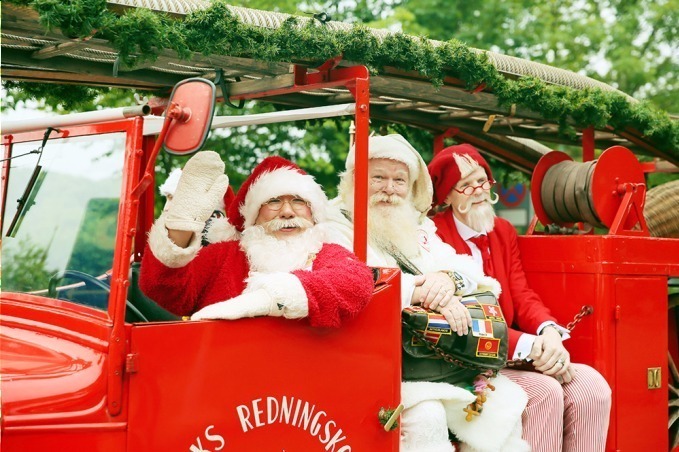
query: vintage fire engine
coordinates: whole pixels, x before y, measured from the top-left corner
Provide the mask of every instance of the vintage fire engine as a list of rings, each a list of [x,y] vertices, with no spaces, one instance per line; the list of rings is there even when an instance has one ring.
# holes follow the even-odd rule
[[[303,323],[270,318],[192,322],[179,319],[144,296],[138,288],[138,268],[154,213],[154,166],[162,145],[175,154],[198,151],[210,129],[324,117],[344,117],[355,120],[356,168],[356,255],[365,260],[367,212],[367,146],[371,116],[432,131],[434,152],[441,149],[446,137],[473,144],[485,152],[531,174],[535,221],[519,242],[528,280],[563,325],[576,326],[567,344],[574,361],[590,364],[601,372],[614,391],[607,450],[669,450],[668,424],[676,430],[679,349],[676,310],[668,310],[668,278],[679,276],[679,239],[651,237],[644,214],[645,192],[644,172],[660,166],[640,164],[631,150],[654,148],[640,137],[589,128],[578,131],[585,159],[581,164],[520,137],[542,120],[548,137],[549,121],[517,108],[510,126],[493,135],[479,132],[493,119],[492,93],[469,93],[452,78],[437,90],[411,73],[395,71],[375,77],[364,67],[331,60],[319,67],[263,65],[253,60],[221,57],[220,65],[258,74],[257,79],[213,84],[203,79],[185,81],[187,76],[166,77],[154,87],[176,85],[168,102],[3,124],[2,209],[2,293],[0,297],[2,444],[7,450],[258,450],[398,451],[399,428],[387,429],[379,422],[380,412],[397,408],[400,402],[400,352],[399,271],[385,268],[377,272],[374,299],[360,316],[337,331],[316,330]],[[40,42],[26,41],[30,52],[43,51],[31,79],[80,80],[65,64],[89,46],[101,49],[107,44],[93,39],[68,51],[59,36],[47,34]],[[242,117],[214,116],[214,97],[234,100],[259,99],[304,108]],[[26,49],[3,48],[3,76],[27,79]],[[7,24],[4,17],[22,9],[9,5],[3,9],[3,46],[27,37],[26,21]],[[95,69],[89,76],[99,84],[130,86],[141,82]],[[191,76],[205,75],[200,64]],[[595,147],[607,149],[595,159]],[[17,65],[5,69],[5,60]]]

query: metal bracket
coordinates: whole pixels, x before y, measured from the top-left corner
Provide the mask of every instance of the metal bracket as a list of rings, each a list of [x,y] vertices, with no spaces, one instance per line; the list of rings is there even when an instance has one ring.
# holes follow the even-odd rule
[[[662,381],[661,376],[662,375],[660,367],[656,367],[652,368],[647,368],[647,381],[648,389],[660,389],[662,385]]]
[[[233,108],[238,109],[244,109],[245,99],[240,99],[238,105],[234,105],[229,98],[229,89],[226,83],[222,68],[215,68],[216,74],[214,84],[220,87],[223,98],[224,103]],[[236,82],[240,82],[240,77],[235,77]]]

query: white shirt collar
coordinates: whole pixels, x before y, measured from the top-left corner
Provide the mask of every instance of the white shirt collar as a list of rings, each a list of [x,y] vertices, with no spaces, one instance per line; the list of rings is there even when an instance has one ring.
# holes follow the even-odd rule
[[[458,232],[463,240],[467,241],[472,238],[478,236],[485,235],[485,233],[476,231],[462,222],[456,218],[452,212],[451,213],[454,221],[457,228]]]

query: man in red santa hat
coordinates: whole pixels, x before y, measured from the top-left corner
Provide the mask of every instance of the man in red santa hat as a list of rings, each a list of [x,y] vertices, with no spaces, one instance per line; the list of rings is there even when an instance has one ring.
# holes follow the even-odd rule
[[[531,445],[533,451],[603,451],[605,446],[611,401],[611,390],[600,374],[589,366],[572,363],[562,341],[568,337],[568,330],[558,325],[537,294],[528,286],[519,255],[516,231],[508,221],[496,217],[492,205],[498,201],[491,198],[490,189],[494,183],[490,167],[476,149],[467,143],[446,148],[434,157],[428,167],[433,182],[435,203],[442,209],[433,218],[439,236],[459,253],[471,255],[483,267],[486,274],[495,278],[500,282],[502,289],[499,301],[509,327],[509,359],[530,358],[535,371],[503,370],[502,373],[524,388],[529,398],[523,417],[523,436]]]
[[[401,309],[411,305],[423,305],[443,315],[454,333],[468,335],[472,324],[470,313],[460,302],[460,295],[489,290],[499,294],[499,284],[494,279],[486,277],[479,266],[469,256],[459,255],[436,235],[434,224],[425,216],[432,203],[432,183],[422,156],[400,134],[370,137],[368,145],[369,208],[368,231],[368,263],[372,266],[401,268]],[[449,439],[449,429],[463,443],[462,450],[493,452],[509,451],[518,452],[528,450],[528,446],[521,438],[521,414],[526,404],[526,396],[519,386],[502,376],[492,379],[495,390],[489,393],[481,415],[467,422],[464,410],[476,397],[467,389],[480,371],[471,371],[435,358],[414,358],[403,352],[403,377],[402,392],[401,452],[452,452],[454,448]],[[353,218],[355,151],[351,149],[346,160],[346,172],[341,176],[338,199],[334,201],[349,219]],[[353,236],[352,224],[343,218],[334,219],[350,243]]]
[[[270,157],[262,161],[245,181],[226,213],[230,223],[241,235],[201,248],[201,234],[216,205],[220,203],[228,187],[228,179],[224,172],[224,164],[217,153],[203,150],[187,162],[171,201],[150,231],[147,250],[142,261],[140,285],[143,291],[162,306],[178,315],[192,315],[192,319],[230,319],[268,315],[297,319],[307,317],[312,326],[336,327],[359,312],[370,300],[373,289],[372,274],[369,268],[344,247],[333,243],[332,230],[327,224],[327,199],[321,188],[312,178],[291,162],[279,157]]]

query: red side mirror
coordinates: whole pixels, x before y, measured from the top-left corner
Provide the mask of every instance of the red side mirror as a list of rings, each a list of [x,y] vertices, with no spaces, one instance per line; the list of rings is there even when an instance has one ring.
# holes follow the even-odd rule
[[[167,152],[179,155],[186,155],[197,151],[203,146],[210,130],[215,106],[216,94],[216,87],[211,81],[201,78],[191,78],[182,81],[175,86],[171,95],[168,108],[165,114],[174,118],[168,129],[164,142],[164,146]]]

